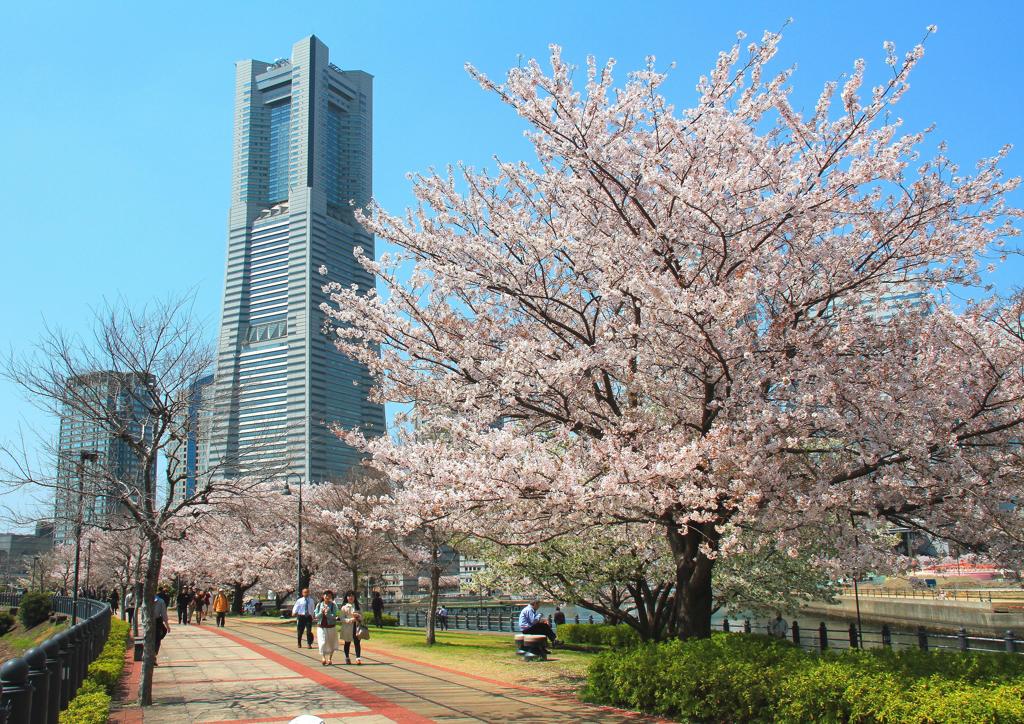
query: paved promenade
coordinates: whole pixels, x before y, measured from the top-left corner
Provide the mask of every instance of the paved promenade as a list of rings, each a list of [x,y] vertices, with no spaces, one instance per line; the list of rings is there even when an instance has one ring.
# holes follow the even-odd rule
[[[610,709],[588,706],[571,699],[460,672],[403,657],[375,652],[372,639],[363,646],[363,666],[337,664],[344,658],[340,651],[333,667],[321,667],[316,649],[296,649],[293,629],[243,622],[229,619],[229,628],[176,626],[164,641],[154,680],[154,705],[144,710],[128,708],[117,713],[112,721],[152,724],[182,724],[196,722],[285,722],[301,714],[315,714],[329,722],[351,721],[366,724],[440,722],[637,722],[643,718]]]

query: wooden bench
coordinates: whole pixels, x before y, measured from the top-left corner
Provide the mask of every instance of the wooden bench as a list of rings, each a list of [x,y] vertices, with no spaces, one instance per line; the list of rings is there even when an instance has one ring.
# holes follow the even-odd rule
[[[547,637],[543,635],[518,633],[514,635],[514,640],[516,648],[516,653],[521,656],[527,661],[542,661],[547,660],[548,649],[547,648]]]

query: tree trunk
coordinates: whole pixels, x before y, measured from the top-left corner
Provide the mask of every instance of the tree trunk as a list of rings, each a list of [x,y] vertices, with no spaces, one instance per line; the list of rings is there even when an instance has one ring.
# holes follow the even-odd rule
[[[152,702],[153,669],[156,658],[156,635],[157,629],[153,617],[155,599],[158,586],[163,553],[162,542],[159,537],[149,537],[149,553],[141,602],[136,602],[136,617],[143,613],[144,629],[144,647],[141,673],[138,692],[139,706],[150,706]],[[165,626],[170,623],[164,621]]]
[[[433,645],[436,640],[435,630],[436,616],[436,612],[438,607],[439,591],[439,581],[441,574],[441,568],[438,564],[437,559],[437,555],[435,554],[432,561],[430,571],[430,585],[429,594],[430,608],[427,617],[426,644]]]
[[[667,527],[667,534],[676,568],[676,601],[677,637],[682,640],[694,638],[708,638],[711,634],[711,618],[713,610],[712,575],[714,560],[707,557],[701,549],[701,543],[717,551],[719,536],[713,523],[692,523],[682,527],[671,521]]]
[[[236,581],[232,583],[233,593],[231,611],[237,615],[243,613],[243,599],[245,591],[241,583]]]

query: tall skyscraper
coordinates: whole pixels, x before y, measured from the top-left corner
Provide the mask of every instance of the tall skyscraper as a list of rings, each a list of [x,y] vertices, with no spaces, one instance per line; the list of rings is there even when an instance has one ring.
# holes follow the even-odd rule
[[[330,280],[370,290],[375,280],[357,264],[352,252],[357,245],[373,255],[375,239],[354,222],[353,206],[364,206],[371,198],[372,126],[372,77],[363,71],[344,71],[329,62],[328,48],[313,35],[294,44],[290,60],[237,62],[236,69],[233,188],[229,219],[226,280],[217,361],[214,426],[210,462],[228,475],[275,468],[318,482],[342,476],[358,459],[357,452],[341,443],[326,426],[332,422],[380,435],[385,428],[383,407],[366,400],[371,381],[366,368],[341,355],[322,331],[323,284]],[[317,272],[322,264],[330,270],[326,277]]]
[[[73,397],[84,401],[81,410],[67,406],[61,414],[57,458],[57,487],[55,493],[55,521],[54,538],[58,544],[72,540],[79,517],[84,526],[102,526],[121,513],[120,496],[114,489],[120,482],[137,489],[143,487],[144,469],[131,447],[111,431],[109,422],[119,420],[133,437],[151,439],[154,427],[142,402],[147,381],[143,376],[106,371],[99,371],[71,379],[67,384],[80,388]]]

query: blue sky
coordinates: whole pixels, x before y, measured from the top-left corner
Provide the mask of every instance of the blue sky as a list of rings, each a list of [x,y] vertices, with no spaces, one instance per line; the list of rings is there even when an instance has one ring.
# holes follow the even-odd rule
[[[195,288],[199,310],[214,340],[222,289],[231,163],[234,60],[287,58],[295,40],[316,33],[331,49],[331,61],[345,69],[362,69],[375,76],[374,192],[387,209],[400,210],[412,201],[405,173],[461,161],[484,167],[495,154],[507,159],[530,157],[516,116],[469,79],[462,67],[467,60],[496,78],[524,57],[546,58],[548,43],[562,44],[566,58],[582,65],[587,55],[617,58],[620,76],[655,54],[661,67],[677,62],[665,91],[678,106],[690,104],[696,80],[741,29],[756,37],[791,18],[776,66],[796,65],[794,105],[812,106],[822,83],[850,69],[855,58],[865,56],[871,73],[884,74],[882,41],[892,39],[903,52],[920,39],[927,24],[939,25],[899,111],[911,131],[936,123],[935,139],[949,140],[951,156],[968,169],[1004,144],[1024,142],[1022,71],[1018,32],[1024,12],[1016,2],[578,2],[338,2],[325,3],[213,2],[201,3],[17,3],[6,6],[0,30],[8,86],[0,115],[0,214],[4,220],[2,236],[0,351],[25,351],[47,322],[74,330],[88,323],[91,307],[117,295],[135,303]],[[0,440],[12,441],[21,425],[56,435],[56,424],[37,413],[8,382],[0,380]],[[1003,291],[1024,282],[1024,265],[1014,261],[991,278]],[[1024,150],[1015,150],[1004,167],[1012,176],[1024,174]],[[10,495],[0,503],[24,507],[29,503]]]

